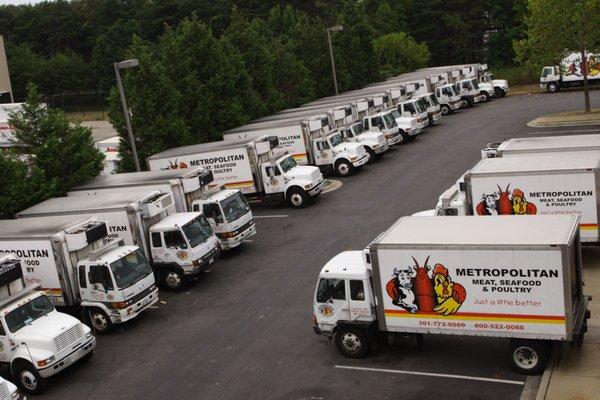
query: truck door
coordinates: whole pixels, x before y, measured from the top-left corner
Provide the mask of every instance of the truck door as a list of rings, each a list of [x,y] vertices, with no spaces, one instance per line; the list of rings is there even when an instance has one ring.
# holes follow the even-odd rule
[[[284,182],[284,178],[282,175],[281,171],[277,165],[271,165],[263,164],[262,168],[263,174],[263,178],[265,189],[265,194],[278,193],[283,192]]]
[[[373,309],[371,303],[371,299],[370,286],[368,281],[350,279],[348,282],[348,286],[347,291],[350,295],[349,307],[351,320],[362,319],[362,320],[366,319],[373,320]]]
[[[90,288],[89,290],[90,298],[84,300],[103,302],[110,302],[115,300],[114,291],[115,286],[114,286],[111,274],[106,265],[89,265],[88,280]]]
[[[170,263],[174,263],[178,265],[187,264],[191,264],[192,261],[188,249],[188,245],[181,231],[177,230],[163,232],[164,242],[165,246],[164,251],[166,256],[165,258],[165,262]]]
[[[345,279],[327,278],[321,278],[318,285],[316,296],[316,310],[313,310],[320,315],[320,319],[325,323],[330,323],[334,326],[337,321],[346,321],[350,320],[350,309],[346,294],[346,287],[347,283]]]
[[[315,155],[316,165],[329,165],[333,164],[331,146],[326,138],[322,139],[315,139],[314,144],[316,150]]]

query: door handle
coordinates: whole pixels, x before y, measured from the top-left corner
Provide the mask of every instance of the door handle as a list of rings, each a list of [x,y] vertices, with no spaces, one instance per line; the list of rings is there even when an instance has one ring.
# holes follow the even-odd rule
[[[349,311],[349,308],[342,308],[341,311]]]

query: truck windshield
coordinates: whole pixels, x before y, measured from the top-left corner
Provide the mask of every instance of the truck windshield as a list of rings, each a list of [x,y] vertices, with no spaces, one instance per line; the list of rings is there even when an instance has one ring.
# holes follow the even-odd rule
[[[419,113],[425,113],[426,111],[426,107],[424,106],[422,101],[416,101],[415,103],[415,107]]]
[[[474,88],[475,89],[479,89],[479,87],[477,81],[478,80],[473,79],[471,82]]]
[[[224,212],[226,221],[228,222],[232,222],[238,219],[245,214],[251,210],[244,196],[238,191],[232,195],[223,200],[222,200],[220,204]],[[281,164],[283,165],[283,161]]]
[[[53,311],[54,307],[46,295],[37,297],[13,310],[6,315],[5,319],[8,328],[13,334],[25,326],[30,324],[36,320]]]
[[[429,102],[434,106],[438,106],[439,104],[435,95],[431,94],[429,95],[428,96]]]
[[[116,284],[119,289],[124,289],[139,281],[152,273],[152,271],[148,261],[140,249],[130,253],[116,261],[110,264],[110,268],[115,279]]]
[[[182,227],[183,232],[190,244],[192,248],[197,246],[205,241],[213,235],[213,232],[208,222],[205,217],[202,215],[189,222]]]
[[[362,123],[358,123],[358,124],[353,125],[351,129],[354,135],[359,135],[364,132],[364,127]]]
[[[342,143],[342,139],[340,134],[338,133],[329,137],[329,140],[332,147],[335,147]]]
[[[391,110],[391,115],[396,119],[401,118],[401,115],[399,111],[397,110],[393,110],[392,112]]]
[[[447,87],[443,87],[442,89],[442,93],[447,96],[451,97],[455,95],[454,91],[453,90],[453,86],[449,86]]]
[[[293,168],[297,166],[297,164],[293,156],[289,156],[281,161],[280,164],[281,170],[282,168],[283,173],[287,173],[289,171]]]
[[[392,113],[388,113],[383,115],[383,118],[386,124],[387,129],[388,128],[392,128],[396,126],[397,126],[397,124],[395,118],[390,114]]]
[[[455,96],[459,96],[460,95],[460,91],[458,85],[456,84],[455,83],[452,87]]]

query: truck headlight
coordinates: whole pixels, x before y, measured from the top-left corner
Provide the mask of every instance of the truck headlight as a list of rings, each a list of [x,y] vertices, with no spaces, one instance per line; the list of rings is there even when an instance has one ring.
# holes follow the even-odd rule
[[[304,189],[307,190],[311,188],[312,186],[312,184],[307,184],[309,185],[304,185]]]
[[[351,162],[353,162],[357,160],[357,157],[355,156],[351,156],[350,159]]]
[[[91,331],[87,333],[85,337],[86,339],[90,339],[93,335]]]
[[[46,359],[37,361],[37,366],[41,368],[42,368],[51,363],[56,359],[54,358],[56,357],[52,356]]]

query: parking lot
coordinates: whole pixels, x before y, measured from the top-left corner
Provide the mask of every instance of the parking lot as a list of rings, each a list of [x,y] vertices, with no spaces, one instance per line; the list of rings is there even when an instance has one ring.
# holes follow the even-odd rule
[[[592,127],[553,129],[528,128],[525,123],[540,115],[580,107],[583,101],[582,92],[569,92],[555,95],[517,96],[500,99],[443,118],[438,125],[427,129],[416,141],[396,148],[352,177],[340,180],[344,185],[321,196],[318,202],[305,209],[275,208],[252,203],[259,233],[242,248],[225,255],[197,282],[182,293],[162,293],[160,305],[110,335],[99,337],[97,353],[88,365],[74,368],[56,377],[43,399],[84,398],[88,399],[405,399],[430,398],[459,399],[519,399],[526,378],[513,372],[505,360],[506,340],[460,337],[426,337],[424,347],[416,350],[410,342],[391,348],[384,346],[364,360],[351,360],[340,355],[333,344],[321,345],[312,330],[312,298],[318,272],[327,260],[343,250],[362,248],[399,217],[434,207],[439,195],[480,158],[480,150],[488,142],[530,134],[599,133],[600,129]],[[600,99],[599,91],[590,93],[593,101]]]

